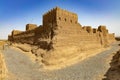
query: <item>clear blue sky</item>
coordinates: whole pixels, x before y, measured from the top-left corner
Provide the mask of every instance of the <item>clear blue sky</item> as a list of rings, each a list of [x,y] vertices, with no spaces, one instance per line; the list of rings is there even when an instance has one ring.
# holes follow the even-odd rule
[[[96,28],[100,25],[106,25],[110,32],[114,32],[117,34],[115,35],[120,35],[120,0],[0,0],[0,39],[7,39],[8,34],[10,34],[13,29],[24,30],[25,30],[25,25],[28,23],[33,23],[39,25],[43,24],[42,23],[42,15],[49,10],[57,6],[62,8],[73,12],[78,14],[79,19],[79,23],[84,26],[85,25],[89,25]]]

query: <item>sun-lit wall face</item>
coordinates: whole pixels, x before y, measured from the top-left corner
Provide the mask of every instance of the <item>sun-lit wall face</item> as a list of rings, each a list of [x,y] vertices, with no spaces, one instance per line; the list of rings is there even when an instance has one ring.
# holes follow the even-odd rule
[[[78,22],[78,17],[76,13],[70,12],[69,11],[58,8],[56,11],[57,11],[57,16],[56,14],[57,18],[57,25],[62,26],[67,26],[76,25]]]
[[[44,27],[49,26],[53,26],[51,25],[58,26],[67,26],[74,25],[78,23],[78,18],[77,14],[76,14],[72,12],[70,12],[66,10],[64,10],[58,7],[56,7],[54,8],[43,15],[43,26],[46,26]]]
[[[7,39],[8,34],[10,34],[10,31],[14,29],[23,30],[24,30],[25,25],[29,23],[38,24],[36,25],[41,25],[42,19],[42,15],[47,11],[51,9],[56,6],[57,6],[70,11],[78,14],[78,22],[82,25],[84,26],[89,25],[93,27],[97,27],[99,24],[106,25],[110,32],[115,32],[117,36],[118,35],[120,34],[119,32],[119,28],[120,24],[119,25],[120,18],[119,13],[120,15],[120,8],[119,10],[120,4],[120,0],[115,0],[117,1],[111,0],[35,0],[37,1],[31,0],[16,0],[12,1],[8,0],[2,0],[0,3],[0,39]]]

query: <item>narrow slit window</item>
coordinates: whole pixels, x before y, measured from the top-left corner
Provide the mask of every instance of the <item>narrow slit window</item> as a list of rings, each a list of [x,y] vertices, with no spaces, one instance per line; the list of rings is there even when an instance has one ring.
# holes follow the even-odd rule
[[[59,17],[59,20],[61,20],[61,17]]]
[[[65,21],[68,21],[66,19],[65,17]]]

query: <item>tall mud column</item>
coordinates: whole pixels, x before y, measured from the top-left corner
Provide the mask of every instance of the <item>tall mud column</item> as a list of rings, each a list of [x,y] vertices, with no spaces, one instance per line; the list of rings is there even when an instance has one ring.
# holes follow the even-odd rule
[[[108,29],[107,31],[106,26],[104,26],[100,25],[98,28],[100,38],[101,42],[101,45],[106,46],[108,46],[109,42],[108,44]]]

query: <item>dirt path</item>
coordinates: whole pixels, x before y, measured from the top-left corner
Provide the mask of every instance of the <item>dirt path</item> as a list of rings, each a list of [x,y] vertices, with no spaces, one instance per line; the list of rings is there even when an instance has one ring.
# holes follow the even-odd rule
[[[6,48],[5,51],[3,51],[5,58],[6,64],[9,72],[13,74],[11,75],[15,75],[14,76],[13,78],[17,80],[38,80],[40,79],[36,76],[40,75],[38,76],[41,77],[39,71],[38,72],[39,65],[36,64],[32,62],[29,58],[29,57],[22,53],[18,52],[18,51],[11,48]]]
[[[105,74],[109,67],[109,62],[112,56],[111,56],[113,52],[116,52],[120,47],[119,48],[118,43],[120,43],[120,42],[117,43],[112,45],[112,48],[109,50],[108,50],[96,55],[97,56],[89,57],[88,59],[84,60],[83,61],[76,64],[60,70],[55,70],[50,72],[48,71],[44,71],[44,72],[37,69],[40,67],[40,66],[35,63],[32,62],[29,58],[29,57],[22,53],[17,51],[18,50],[15,50],[11,48],[6,48],[3,52],[8,70],[8,71],[16,76],[16,78],[12,79],[7,79],[10,80],[102,80],[101,77],[101,75],[102,77],[104,73]]]
[[[53,72],[51,72],[52,78],[51,80],[53,79],[54,80],[102,80],[103,75],[106,73],[110,66],[109,64],[111,60],[113,55],[112,53],[118,51],[120,49],[119,45],[118,47],[119,42],[117,43],[112,45],[111,49],[103,52],[99,54],[98,54],[95,56],[89,58],[85,60],[84,60],[81,62],[72,66],[65,68],[61,70],[57,70]]]

